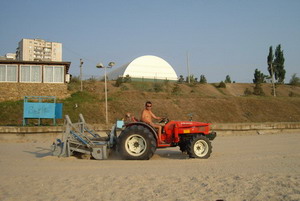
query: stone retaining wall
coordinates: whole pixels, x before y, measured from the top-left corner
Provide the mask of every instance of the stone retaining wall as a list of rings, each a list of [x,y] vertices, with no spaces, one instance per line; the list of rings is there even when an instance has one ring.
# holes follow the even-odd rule
[[[0,83],[0,101],[16,100],[20,100],[24,98],[24,96],[56,96],[56,98],[62,99],[66,98],[70,96],[67,89],[67,84],[57,83],[5,83]]]
[[[285,133],[289,133],[291,132],[300,134],[300,122],[268,122],[264,123],[233,123],[213,124],[212,126],[212,130],[216,131],[219,137],[220,136],[232,135],[259,134],[268,134]]]
[[[284,122],[280,123],[242,123],[212,124],[212,130],[217,132],[217,136],[240,135],[266,134],[285,133],[300,133],[300,122]],[[56,126],[34,127],[18,127],[2,126],[0,129],[0,141],[9,141],[11,140],[16,141],[39,140],[54,141],[58,137],[60,138],[63,132],[63,126]],[[101,134],[105,134],[107,130],[101,129],[104,126],[97,125],[93,125],[93,129]]]

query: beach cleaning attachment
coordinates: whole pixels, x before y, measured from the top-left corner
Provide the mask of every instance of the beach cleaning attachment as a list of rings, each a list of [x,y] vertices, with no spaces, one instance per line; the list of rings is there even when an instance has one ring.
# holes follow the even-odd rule
[[[61,139],[57,139],[53,144],[51,148],[52,148],[52,152],[54,156],[63,157],[78,156],[84,159],[89,159],[92,157],[98,160],[107,159],[112,148],[114,147],[116,138],[116,123],[112,128],[110,132],[106,136],[102,137],[97,133],[86,123],[84,118],[82,114],[79,114],[79,123],[73,123],[68,115],[65,115],[64,131]]]

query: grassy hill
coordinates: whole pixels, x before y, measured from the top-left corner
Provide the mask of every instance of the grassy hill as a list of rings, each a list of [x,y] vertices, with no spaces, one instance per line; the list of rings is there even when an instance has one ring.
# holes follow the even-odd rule
[[[278,85],[276,89],[277,93],[277,98],[271,95],[272,91],[271,84],[263,84],[262,88],[265,94],[264,96],[246,95],[243,94],[247,87],[249,91],[253,91],[254,84],[244,84],[238,83],[226,84],[226,88],[218,88],[216,84],[195,84],[191,85],[168,82],[139,82],[123,83],[118,87],[115,86],[115,81],[110,81],[108,85],[109,122],[112,123],[117,119],[121,119],[126,112],[130,112],[139,118],[145,102],[149,100],[153,102],[153,112],[159,116],[165,116],[171,119],[178,120],[185,120],[189,119],[189,114],[193,114],[193,120],[207,122],[219,123],[236,122],[300,122],[300,87],[285,85]],[[79,112],[83,114],[87,122],[93,124],[104,124],[105,120],[105,114],[104,83],[99,81],[91,80],[84,82],[84,88],[83,93],[79,91],[81,85],[77,82],[73,82],[68,85],[70,97],[66,99],[57,101],[64,103],[64,114],[69,114],[73,121],[77,121]],[[0,125],[22,125],[23,101],[10,101],[8,102],[0,102]],[[43,120],[43,124],[51,124],[53,121]],[[59,120],[58,123],[62,124],[64,120]],[[33,123],[37,121],[30,121]]]

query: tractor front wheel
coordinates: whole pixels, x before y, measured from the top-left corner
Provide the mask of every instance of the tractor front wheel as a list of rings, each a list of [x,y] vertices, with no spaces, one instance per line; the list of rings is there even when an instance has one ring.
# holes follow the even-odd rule
[[[187,148],[187,152],[190,158],[200,158],[205,159],[209,158],[212,151],[212,148],[211,143],[208,138],[204,137],[206,136],[199,135],[194,137],[188,142]]]
[[[128,127],[122,132],[118,138],[117,148],[119,153],[123,159],[132,160],[149,160],[153,155],[156,150],[156,141],[153,135],[149,129],[140,125],[134,125],[129,127]]]

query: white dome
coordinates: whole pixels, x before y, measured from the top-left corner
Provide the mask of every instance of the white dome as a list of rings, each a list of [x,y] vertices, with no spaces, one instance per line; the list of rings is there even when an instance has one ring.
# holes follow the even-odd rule
[[[150,79],[171,80],[177,80],[178,78],[176,73],[170,64],[163,59],[159,57],[155,56],[147,55],[146,56],[142,56],[135,59],[131,62],[122,66],[119,68],[107,74],[109,80],[110,79],[116,79],[119,77],[126,77],[128,74],[131,78],[144,79]]]

